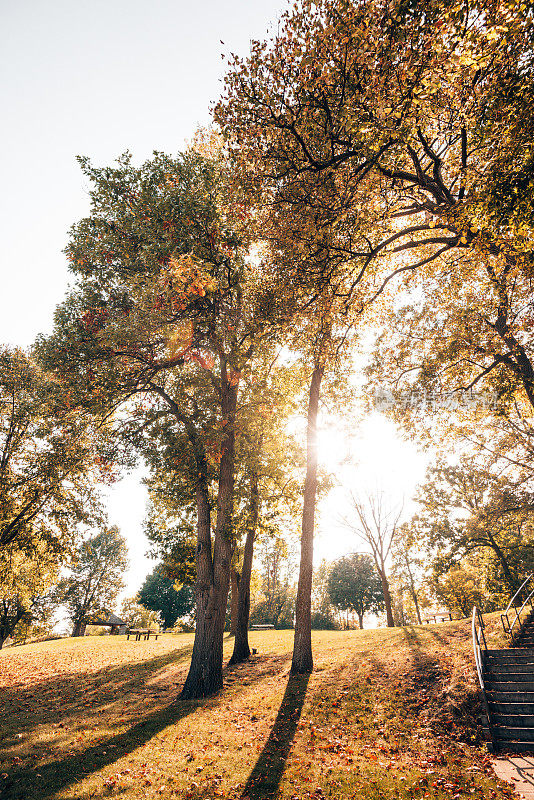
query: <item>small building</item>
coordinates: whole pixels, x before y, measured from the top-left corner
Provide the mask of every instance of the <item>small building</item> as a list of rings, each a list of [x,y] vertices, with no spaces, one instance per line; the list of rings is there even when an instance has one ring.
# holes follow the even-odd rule
[[[96,617],[87,621],[87,624],[99,626],[109,627],[111,635],[125,634],[127,629],[127,623],[111,612],[105,617]]]

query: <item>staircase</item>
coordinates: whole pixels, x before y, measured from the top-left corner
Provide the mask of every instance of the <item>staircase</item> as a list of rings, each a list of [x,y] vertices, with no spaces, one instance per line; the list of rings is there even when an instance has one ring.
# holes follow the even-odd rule
[[[484,726],[489,742],[489,747],[492,752],[534,753],[534,613],[531,602],[534,588],[530,592],[528,586],[534,576],[530,576],[514,596],[502,617],[504,630],[512,638],[508,649],[487,649],[482,616],[477,608],[473,609],[473,639],[475,658],[485,712]],[[528,595],[520,608],[518,599],[521,593]],[[514,618],[511,625],[509,619],[510,610]]]

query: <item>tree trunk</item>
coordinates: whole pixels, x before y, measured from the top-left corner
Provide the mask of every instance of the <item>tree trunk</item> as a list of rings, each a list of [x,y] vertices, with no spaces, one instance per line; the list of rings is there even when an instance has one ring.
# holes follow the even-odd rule
[[[359,613],[358,612],[358,616],[359,628],[362,629],[364,628],[363,621],[364,615]]]
[[[510,588],[514,591],[518,588],[519,582],[512,572],[504,553],[491,535],[488,535],[488,539],[490,543],[490,546],[494,551],[502,567],[505,578],[508,582]]]
[[[229,664],[240,663],[247,660],[250,656],[250,649],[248,639],[248,633],[250,609],[250,585],[253,559],[254,543],[259,514],[259,492],[257,471],[252,471],[251,476],[251,486],[249,523],[244,547],[243,566],[239,587],[236,630],[233,653]]]
[[[422,622],[419,605],[417,595],[415,588],[413,577],[409,563],[408,555],[405,552],[405,560],[407,568],[410,584],[410,589],[416,612],[416,615],[419,626]]]
[[[310,673],[313,669],[313,661],[311,643],[311,593],[312,585],[314,524],[317,484],[317,420],[321,382],[325,368],[316,364],[313,371],[310,386],[307,425],[307,465],[303,501],[301,552],[296,608],[294,645],[291,673]]]
[[[223,374],[221,391],[222,413],[225,435],[221,450],[217,505],[217,516],[212,559],[209,550],[211,543],[209,536],[209,508],[206,482],[202,482],[197,495],[198,522],[197,527],[197,607],[195,637],[190,668],[181,695],[185,700],[210,696],[222,688],[223,638],[229,585],[232,550],[232,535],[235,447],[235,417],[237,401],[237,387],[231,385]]]
[[[240,581],[241,577],[236,569],[232,566],[230,575],[231,581],[231,585],[230,589],[231,595],[231,604],[230,611],[231,615],[230,622],[230,636],[234,636],[236,632],[237,619],[238,597]]]
[[[72,634],[72,637],[81,637],[85,635],[85,631],[86,625],[83,619],[75,622]]]
[[[391,596],[385,566],[383,562],[380,567],[380,576],[386,610],[387,627],[395,627],[394,618],[393,616]]]

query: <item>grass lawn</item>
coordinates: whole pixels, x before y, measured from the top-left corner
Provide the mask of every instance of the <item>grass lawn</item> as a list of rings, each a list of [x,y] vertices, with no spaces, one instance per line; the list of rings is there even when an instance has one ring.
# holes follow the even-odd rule
[[[510,798],[512,789],[494,777],[474,720],[478,704],[468,621],[448,624],[352,632],[314,632],[315,671],[310,677],[289,678],[293,632],[251,632],[251,643],[259,652],[249,663],[225,671],[225,688],[219,696],[195,703],[176,701],[187,670],[193,635],[163,635],[157,641],[135,642],[122,637],[91,637],[28,645],[0,651],[0,797],[4,800],[33,800],[87,798],[219,798],[365,798]],[[499,643],[497,615],[489,618],[489,642]],[[232,640],[225,639],[225,656],[230,657]]]

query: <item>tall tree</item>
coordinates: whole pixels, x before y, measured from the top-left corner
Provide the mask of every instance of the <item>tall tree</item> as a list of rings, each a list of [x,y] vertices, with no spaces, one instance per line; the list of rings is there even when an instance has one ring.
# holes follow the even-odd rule
[[[375,260],[399,260],[393,274],[410,274],[427,267],[440,269],[441,263],[462,267],[464,254],[491,269],[527,270],[532,237],[524,222],[532,217],[531,155],[527,144],[532,136],[533,56],[534,23],[527,3],[512,7],[504,0],[488,4],[481,0],[467,6],[455,0],[443,3],[363,0],[348,5],[342,0],[301,0],[285,13],[276,36],[267,42],[253,42],[248,59],[234,58],[216,117],[242,160],[254,165],[256,184],[263,178],[280,183],[285,196],[306,205],[310,219],[316,211],[314,187],[326,179],[348,188],[332,197],[329,209],[339,223],[350,212],[357,222],[364,216],[373,220],[374,235],[368,238],[357,224],[346,251],[347,257],[365,256],[364,270]],[[382,291],[392,275],[378,276],[375,286],[369,285],[369,296]]]
[[[402,590],[407,589],[410,595],[418,624],[422,624],[417,577],[422,570],[424,557],[430,557],[428,551],[424,553],[415,528],[406,523],[399,526],[397,535],[392,546],[393,569],[396,579]]]
[[[124,584],[123,576],[128,564],[126,543],[116,527],[106,529],[82,542],[71,569],[71,574],[60,581],[57,587],[57,597],[66,607],[73,626],[72,636],[83,636],[87,624],[93,616],[109,612]]]
[[[138,169],[126,155],[115,168],[95,169],[84,159],[81,164],[92,185],[92,214],[74,227],[67,250],[78,285],[57,313],[55,333],[40,345],[40,357],[64,376],[79,399],[104,416],[127,403],[127,435],[136,425],[145,432],[165,419],[183,447],[183,458],[195,486],[196,526],[196,633],[190,670],[183,691],[184,697],[205,697],[222,687],[222,645],[233,538],[235,430],[240,378],[264,329],[266,319],[278,317],[280,304],[262,277],[256,260],[247,260],[251,236],[249,211],[221,154],[201,154],[196,147],[175,159],[159,154]],[[216,471],[216,516],[212,541],[210,475]],[[126,415],[116,415],[115,422],[121,425]]]

